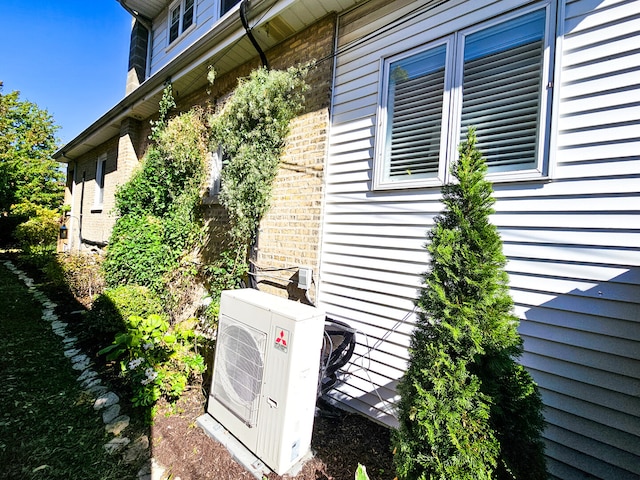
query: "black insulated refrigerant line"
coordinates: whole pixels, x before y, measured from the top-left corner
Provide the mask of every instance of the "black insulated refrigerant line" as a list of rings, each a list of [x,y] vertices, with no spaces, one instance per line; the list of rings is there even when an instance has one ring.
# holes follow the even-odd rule
[[[240,17],[242,24],[245,29],[247,36],[258,53],[264,67],[269,71],[269,66],[268,61],[265,54],[261,48],[257,41],[253,35],[251,28],[249,27],[246,15],[246,11],[249,0],[242,0],[241,4],[239,9]]]

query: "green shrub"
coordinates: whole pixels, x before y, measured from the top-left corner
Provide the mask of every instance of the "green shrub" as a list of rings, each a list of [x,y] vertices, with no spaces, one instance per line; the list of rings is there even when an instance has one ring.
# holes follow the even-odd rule
[[[146,216],[140,216],[129,214],[119,219],[113,229],[110,242],[103,265],[107,285],[111,287],[124,284],[133,284],[146,286],[157,292],[162,291],[163,287],[162,279],[163,275],[176,265],[175,255],[171,251],[171,247],[164,242],[164,226],[161,219],[150,215]]]
[[[59,214],[57,211],[35,206],[29,218],[17,226],[15,232],[15,236],[20,246],[25,253],[37,255],[55,252],[56,242],[60,226],[59,221]]]
[[[200,194],[205,176],[206,140],[206,127],[200,110],[192,110],[165,122],[163,117],[154,126],[154,141],[143,161],[140,169],[116,192],[116,210],[119,216],[111,235],[104,264],[105,276],[109,286],[124,284],[137,284],[147,286],[159,293],[166,290],[166,276],[180,264],[180,258],[195,248],[200,240],[203,227],[198,217]],[[166,116],[170,106],[170,96],[165,92],[161,108]]]
[[[204,372],[205,366],[202,356],[194,351],[196,336],[194,332],[195,321],[183,322],[172,329],[164,318],[158,315],[149,315],[148,317],[132,316],[126,320],[126,331],[117,335],[112,345],[101,350],[99,354],[107,354],[107,360],[120,360],[121,372],[131,385],[133,392],[132,404],[139,406],[151,406],[164,395],[170,401],[177,399],[182,393],[190,380]]]
[[[481,154],[475,146],[475,132],[470,130],[467,141],[460,146],[460,158],[451,171],[457,181],[443,187],[444,211],[436,220],[427,244],[431,259],[431,268],[424,278],[425,285],[417,301],[419,319],[411,341],[409,366],[398,387],[401,397],[399,408],[399,429],[394,433],[395,459],[399,479],[519,479],[540,480],[547,477],[541,439],[542,427],[542,404],[537,387],[526,371],[514,361],[522,352],[522,341],[517,331],[518,319],[513,314],[505,266],[506,262],[497,228],[488,221],[493,211],[492,187],[484,178],[486,166]]]
[[[72,293],[77,300],[86,306],[90,307],[95,296],[99,295],[104,289],[104,279],[101,266],[102,264],[102,256],[93,254],[72,253],[74,254],[58,254],[53,262],[50,262],[46,267],[45,273],[52,282],[59,287],[65,287]]]
[[[118,287],[106,289],[101,295],[97,297],[86,317],[87,333],[101,345],[109,344],[116,334],[126,331],[126,322],[129,317],[134,316],[146,317],[150,315],[163,315],[163,307],[159,298],[149,288],[136,285],[123,285]]]

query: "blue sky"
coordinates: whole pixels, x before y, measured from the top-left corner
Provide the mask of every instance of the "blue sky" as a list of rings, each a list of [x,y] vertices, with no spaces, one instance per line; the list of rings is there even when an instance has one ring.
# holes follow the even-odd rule
[[[0,27],[0,81],[4,82],[3,93],[20,90],[22,99],[36,103],[39,107],[48,110],[60,128],[58,136],[63,144],[71,140],[124,97],[126,82],[131,18],[116,0],[1,0]]]

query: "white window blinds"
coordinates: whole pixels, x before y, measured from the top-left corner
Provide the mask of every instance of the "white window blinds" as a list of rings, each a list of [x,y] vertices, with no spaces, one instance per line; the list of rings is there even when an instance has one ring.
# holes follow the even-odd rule
[[[475,126],[479,148],[487,160],[490,174],[509,179],[539,177],[544,171],[544,149],[550,116],[549,91],[544,87],[549,80],[552,71],[547,63],[552,56],[544,54],[547,47],[549,7],[543,7],[486,24],[458,31],[438,40],[436,46],[394,56],[385,61],[381,105],[381,120],[374,188],[405,188],[426,185],[434,185],[446,180],[446,173],[455,157],[459,143],[465,139],[470,126]]]
[[[386,149],[387,165],[385,177],[389,180],[408,177],[417,178],[435,177],[438,173],[440,157],[441,127],[442,123],[446,49],[444,45],[406,59],[391,63],[387,108],[388,115],[386,139]]]
[[[544,41],[545,13],[543,9],[481,31],[466,37],[465,50],[461,123],[461,138],[465,137],[469,126],[475,126],[478,140],[478,147],[486,157],[490,170],[512,170],[536,167],[537,159],[539,108],[541,101],[541,81]]]

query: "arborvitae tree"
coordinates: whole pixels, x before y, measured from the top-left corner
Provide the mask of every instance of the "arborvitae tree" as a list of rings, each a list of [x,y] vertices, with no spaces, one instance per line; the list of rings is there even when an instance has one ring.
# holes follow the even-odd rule
[[[476,146],[475,132],[470,130],[466,141],[459,147],[460,159],[452,166],[452,174],[458,181],[443,187],[444,212],[435,219],[435,226],[428,236],[427,248],[431,257],[431,268],[424,278],[424,286],[417,301],[419,309],[417,325],[411,342],[409,367],[398,388],[401,398],[399,409],[400,426],[394,435],[397,472],[401,479],[546,479],[546,468],[540,436],[543,428],[542,402],[536,385],[526,371],[514,361],[522,352],[522,341],[517,331],[518,319],[513,315],[501,239],[496,228],[489,220],[494,202],[491,184],[485,180],[486,164]]]

